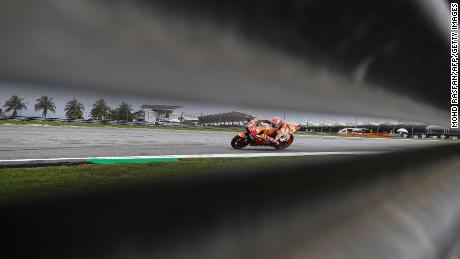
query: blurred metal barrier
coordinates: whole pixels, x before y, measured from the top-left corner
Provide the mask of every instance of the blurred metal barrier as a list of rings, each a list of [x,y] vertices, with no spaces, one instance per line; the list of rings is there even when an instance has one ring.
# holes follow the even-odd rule
[[[335,112],[389,117],[443,124],[448,121],[448,38],[440,29],[445,20],[440,15],[431,15],[429,6],[437,6],[442,14],[447,1],[381,1],[371,4],[367,1],[204,1],[71,1],[57,0],[37,1],[8,0],[0,2],[0,80],[52,85],[59,87],[107,90],[124,93],[247,105],[304,111]],[[428,149],[389,154],[357,157],[339,162],[255,170],[166,182],[135,188],[109,190],[75,197],[0,208],[1,232],[6,239],[0,253],[10,253],[13,258],[322,258],[458,258],[460,221],[460,145],[452,144]]]
[[[357,157],[336,162],[273,168],[262,171],[247,170],[165,182],[122,189],[113,189],[85,195],[11,207],[1,208],[2,234],[6,239],[2,244],[2,253],[12,252],[12,257],[23,258],[457,258],[446,256],[457,246],[460,226],[460,175],[458,169],[460,165],[459,145],[452,144],[426,150]]]
[[[246,1],[179,0],[173,1],[152,0],[135,1],[49,0],[37,2],[22,0],[5,0],[0,2],[0,78],[4,80],[66,88],[93,89],[158,97],[283,109],[341,113],[389,117],[444,125],[448,123],[449,47],[448,36],[433,25],[437,17],[419,1],[404,1],[392,0],[378,3],[378,8],[367,1],[355,1],[351,4],[343,1],[327,2],[317,0],[295,1],[258,0]],[[447,10],[445,0],[433,0],[431,4]],[[442,20],[448,23],[447,14]]]

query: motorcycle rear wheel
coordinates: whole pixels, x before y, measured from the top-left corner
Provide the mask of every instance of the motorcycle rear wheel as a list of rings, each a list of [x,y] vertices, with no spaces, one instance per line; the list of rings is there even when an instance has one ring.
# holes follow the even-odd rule
[[[235,149],[241,149],[245,147],[249,144],[247,140],[246,142],[246,138],[243,138],[238,135],[234,137],[231,142],[231,146]]]

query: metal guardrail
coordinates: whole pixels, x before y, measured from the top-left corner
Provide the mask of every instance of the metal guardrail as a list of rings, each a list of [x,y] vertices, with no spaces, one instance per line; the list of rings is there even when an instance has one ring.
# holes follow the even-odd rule
[[[1,28],[3,39],[0,43],[0,77],[4,80],[35,83],[42,85],[71,85],[76,88],[115,92],[169,99],[173,98],[193,101],[298,111],[345,112],[370,116],[395,117],[415,121],[447,124],[448,113],[443,91],[434,90],[433,85],[449,85],[449,78],[445,76],[449,62],[441,57],[449,55],[448,34],[439,33],[432,10],[424,7],[423,2],[407,0],[386,2],[377,9],[363,1],[355,1],[351,4],[340,1],[333,2],[334,9],[325,2],[313,0],[297,1],[253,0],[189,1],[183,0],[73,1],[71,5],[60,5],[51,0],[34,3],[24,0],[5,0],[0,3],[0,23],[15,25]],[[435,0],[441,7],[445,7],[445,1]],[[38,40],[35,33],[42,30],[42,37]],[[383,24],[382,17],[393,17]],[[48,47],[39,49],[37,41]],[[72,56],[71,63],[62,53]],[[75,13],[75,9],[92,11]]]
[[[266,168],[258,171],[251,168],[238,172],[227,172],[190,179],[179,179],[129,188],[113,189],[77,196],[0,208],[0,221],[9,223],[2,226],[2,235],[9,238],[2,242],[2,253],[11,252],[14,258],[213,258],[443,258],[456,244],[460,227],[460,176],[457,171],[460,166],[460,145],[450,144],[424,150],[357,157],[333,162]]]

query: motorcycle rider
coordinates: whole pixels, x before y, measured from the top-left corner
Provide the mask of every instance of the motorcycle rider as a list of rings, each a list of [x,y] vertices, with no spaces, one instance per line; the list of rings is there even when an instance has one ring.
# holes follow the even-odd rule
[[[281,118],[275,117],[274,117],[271,122],[272,122],[272,126],[277,129],[276,131],[277,133],[275,139],[277,143],[281,138],[289,138],[289,133],[290,135],[291,130],[288,124],[284,122]]]
[[[284,121],[281,118],[275,117],[270,120],[267,120],[259,118],[255,118],[247,123],[247,127],[251,136],[262,140],[267,143],[269,142],[276,145],[280,138],[284,136],[289,129]],[[259,127],[264,128],[275,130],[277,133],[276,138],[273,138],[265,133],[265,130],[259,129]]]

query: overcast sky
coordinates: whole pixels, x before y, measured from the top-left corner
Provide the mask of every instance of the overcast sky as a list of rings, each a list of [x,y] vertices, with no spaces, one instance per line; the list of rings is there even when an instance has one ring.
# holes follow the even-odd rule
[[[124,101],[132,105],[133,110],[137,112],[143,104],[157,104],[178,105],[183,106],[175,111],[193,115],[209,114],[233,111],[238,111],[246,113],[259,117],[270,118],[274,116],[285,117],[288,122],[303,123],[309,122],[312,123],[355,123],[356,116],[348,116],[325,114],[321,114],[309,112],[302,113],[289,111],[273,111],[251,107],[238,107],[223,105],[209,104],[175,100],[158,99],[138,96],[126,95],[93,91],[83,91],[80,89],[73,91],[68,88],[64,90],[44,86],[17,84],[19,83],[0,82],[0,104],[3,108],[4,102],[13,95],[17,95],[25,99],[27,110],[23,111],[21,115],[30,116],[41,116],[41,112],[34,112],[34,106],[36,99],[43,95],[53,98],[56,106],[56,113],[47,115],[50,117],[65,117],[64,107],[67,102],[74,98],[78,99],[85,107],[84,117],[88,118],[94,102],[100,98],[104,99],[110,107],[115,108]],[[388,119],[366,118],[361,118],[357,117],[358,123],[365,121],[379,122],[388,121]]]

